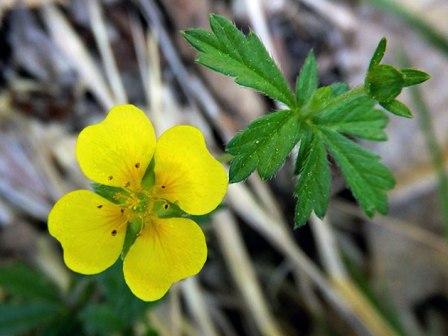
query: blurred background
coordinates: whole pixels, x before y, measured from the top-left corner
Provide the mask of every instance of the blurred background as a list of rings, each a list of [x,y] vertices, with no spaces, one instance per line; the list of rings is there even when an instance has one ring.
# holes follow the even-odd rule
[[[1,0],[0,5],[0,335],[378,335],[448,335],[448,186],[444,171],[448,147],[448,4],[446,0],[243,0],[52,0]],[[159,133],[175,124],[192,124],[204,131],[209,149],[220,159],[226,142],[252,120],[275,109],[274,103],[253,91],[239,87],[230,80],[194,63],[195,51],[185,43],[179,31],[194,27],[208,28],[208,14],[217,12],[233,20],[245,33],[251,29],[259,35],[291,84],[311,47],[317,55],[321,85],[343,80],[353,86],[362,83],[371,56],[380,38],[386,35],[389,47],[384,61],[402,67],[410,65],[432,74],[432,79],[415,90],[408,90],[399,97],[409,105],[416,116],[411,120],[392,118],[387,130],[388,142],[369,145],[393,171],[398,184],[390,194],[390,215],[367,219],[358,208],[337,169],[333,166],[333,189],[328,215],[323,222],[313,217],[305,227],[293,231],[293,158],[289,159],[275,178],[265,184],[255,174],[245,182],[231,186],[221,208],[200,222],[208,241],[209,257],[200,275],[176,284],[165,298],[155,303],[145,303],[134,297],[124,283],[120,261],[106,272],[95,276],[83,276],[69,271],[63,263],[60,245],[47,232],[47,215],[55,201],[68,191],[90,187],[75,161],[74,146],[79,130],[103,119],[111,105],[130,102],[145,110]]]

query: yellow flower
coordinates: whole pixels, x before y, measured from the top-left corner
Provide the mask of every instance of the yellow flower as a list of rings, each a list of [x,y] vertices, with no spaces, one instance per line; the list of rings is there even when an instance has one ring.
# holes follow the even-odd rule
[[[49,231],[63,246],[65,264],[74,271],[85,274],[94,274],[103,271],[115,263],[121,252],[124,257],[123,268],[125,279],[132,292],[142,300],[151,301],[161,298],[175,282],[198,273],[204,265],[207,255],[207,249],[203,232],[195,222],[179,214],[201,215],[213,211],[222,200],[227,188],[227,177],[223,166],[208,153],[202,132],[192,126],[175,126],[163,133],[157,141],[152,125],[144,113],[133,105],[121,105],[113,108],[103,122],[85,128],[80,134],[76,146],[76,155],[82,171],[90,179],[109,192],[113,191],[112,196],[85,190],[79,190],[68,193],[55,204],[48,218]]]

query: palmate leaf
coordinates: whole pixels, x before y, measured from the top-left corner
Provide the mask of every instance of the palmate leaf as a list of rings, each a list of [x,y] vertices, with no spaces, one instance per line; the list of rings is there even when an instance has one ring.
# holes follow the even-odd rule
[[[185,30],[184,36],[188,42],[200,52],[197,58],[197,62],[216,71],[228,76],[234,77],[236,82],[241,85],[255,89],[266,95],[283,103],[290,107],[294,107],[296,105],[294,96],[280,71],[257,36],[251,31],[246,37],[232,23],[222,16],[216,15],[210,15],[210,25],[212,32],[199,29]]]
[[[239,182],[245,179],[256,169],[263,180],[271,178],[283,163],[290,152],[297,142],[300,135],[299,131],[300,123],[295,113],[289,110],[284,110],[271,113],[251,123],[246,130],[236,135],[227,145],[226,150],[235,157],[232,161],[229,173],[231,183]]]

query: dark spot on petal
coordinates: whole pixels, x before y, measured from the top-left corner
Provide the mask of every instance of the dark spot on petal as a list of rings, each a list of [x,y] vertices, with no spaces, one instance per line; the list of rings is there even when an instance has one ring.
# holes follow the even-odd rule
[[[110,176],[106,179],[111,180],[113,179],[113,176]]]
[[[167,187],[164,185],[162,185],[161,188],[164,189]]]
[[[112,236],[116,236],[117,234],[117,230],[114,230],[111,232]]]
[[[120,210],[122,214],[124,213],[124,209],[122,207]]]
[[[166,205],[165,203],[164,208],[166,211],[169,207],[169,205],[167,204]]]
[[[135,168],[139,168],[140,167],[140,163],[136,163],[135,166]]]
[[[98,205],[97,208],[101,209],[103,206],[104,205]]]

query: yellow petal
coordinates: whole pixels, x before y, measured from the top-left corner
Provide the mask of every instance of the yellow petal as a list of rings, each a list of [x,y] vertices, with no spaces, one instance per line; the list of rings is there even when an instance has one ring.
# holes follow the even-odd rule
[[[175,126],[163,133],[156,144],[155,159],[155,183],[154,196],[165,199],[171,202],[176,202],[184,212],[194,215],[199,215],[208,213],[216,208],[222,200],[226,192],[228,183],[226,171],[222,165],[208,153],[203,135],[197,128],[190,126]]]
[[[49,214],[48,227],[50,234],[60,242],[64,251],[64,259],[67,266],[74,271],[85,274],[94,274],[103,271],[114,263],[120,255],[126,232],[126,213],[123,214],[118,206],[96,194],[86,190],[79,190],[68,193],[57,202]]]
[[[162,298],[173,283],[185,278],[197,274],[202,268],[207,258],[207,248],[204,235],[199,226],[190,219],[178,218],[160,219],[153,217],[153,221],[146,224],[145,228],[129,250],[124,260],[124,273],[125,279],[132,292],[143,301],[153,301]]]
[[[156,139],[153,127],[144,112],[132,105],[120,105],[111,109],[104,121],[85,128],[79,135],[76,147],[76,155],[82,171],[90,179],[95,182],[110,186],[127,187],[134,189],[138,187],[154,152]]]

